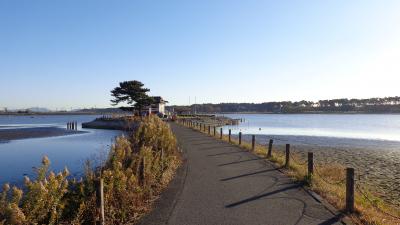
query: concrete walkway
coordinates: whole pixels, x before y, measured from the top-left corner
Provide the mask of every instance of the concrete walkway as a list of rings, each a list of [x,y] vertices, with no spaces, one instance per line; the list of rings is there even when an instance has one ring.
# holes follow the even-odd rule
[[[296,184],[274,167],[271,163],[237,147],[176,124],[170,124],[185,154],[186,162],[169,189],[161,198],[154,211],[143,220],[141,224],[149,224],[194,225],[211,224],[219,225],[226,224],[255,224],[286,225],[302,224],[306,225],[317,224],[342,224],[340,215],[330,210],[305,191],[300,184]]]

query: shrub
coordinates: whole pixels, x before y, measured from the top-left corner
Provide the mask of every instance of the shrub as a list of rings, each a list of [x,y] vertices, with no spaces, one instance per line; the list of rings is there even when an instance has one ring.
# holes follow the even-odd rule
[[[50,162],[47,156],[43,157],[42,164],[36,171],[36,179],[32,181],[26,176],[24,186],[25,194],[21,189],[5,184],[0,195],[0,225],[7,224],[17,225],[28,224],[93,224],[98,218],[96,211],[96,182],[101,178],[104,182],[105,213],[107,224],[130,224],[135,222],[150,209],[150,205],[155,198],[169,182],[180,163],[180,158],[175,137],[167,124],[157,117],[151,116],[140,120],[140,125],[131,135],[118,137],[112,147],[107,160],[102,168],[92,169],[89,161],[85,167],[85,175],[80,181],[67,179],[69,173],[67,169],[57,174],[49,170]]]

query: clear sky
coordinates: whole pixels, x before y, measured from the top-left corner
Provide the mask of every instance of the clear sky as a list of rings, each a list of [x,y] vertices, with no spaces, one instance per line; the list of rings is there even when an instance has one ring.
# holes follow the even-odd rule
[[[346,97],[351,98],[379,97],[400,95],[400,1],[373,0],[279,1],[230,0],[172,1],[133,0],[119,1],[85,0],[34,0],[0,0],[0,107],[19,108],[38,106],[51,108],[106,107],[110,105],[110,90],[123,80],[140,80],[151,90],[151,94],[162,96],[172,104],[189,104],[189,98],[193,104],[196,96],[197,103],[244,102],[258,102],[288,100],[314,100]]]

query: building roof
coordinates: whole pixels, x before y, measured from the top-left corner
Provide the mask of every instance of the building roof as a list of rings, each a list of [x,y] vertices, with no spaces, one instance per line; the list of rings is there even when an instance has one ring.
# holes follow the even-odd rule
[[[153,96],[152,98],[156,101],[153,103],[157,104],[162,103],[168,103],[168,101],[166,101],[160,96]]]

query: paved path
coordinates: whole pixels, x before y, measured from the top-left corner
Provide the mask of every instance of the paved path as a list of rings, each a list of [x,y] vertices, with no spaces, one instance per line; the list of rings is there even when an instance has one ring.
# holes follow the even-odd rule
[[[166,195],[161,200],[152,214],[143,220],[142,224],[198,225],[207,224],[244,224],[248,225],[253,224],[287,225],[302,224],[306,225],[317,224],[341,224],[340,215],[336,215],[309,194],[298,184],[294,183],[287,177],[279,171],[270,163],[252,154],[237,147],[176,124],[171,124],[172,129],[185,153],[186,162],[184,168],[179,172],[176,180]]]

